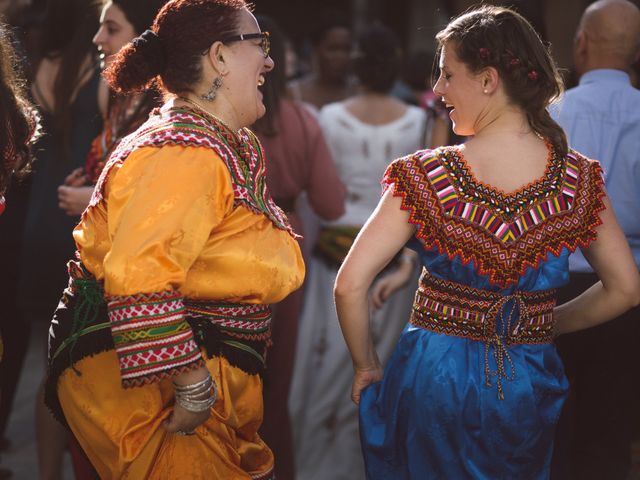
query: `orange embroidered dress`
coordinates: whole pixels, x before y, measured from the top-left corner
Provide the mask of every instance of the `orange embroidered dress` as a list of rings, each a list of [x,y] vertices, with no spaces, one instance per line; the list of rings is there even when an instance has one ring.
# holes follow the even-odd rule
[[[573,151],[563,157],[550,148],[544,177],[509,195],[476,181],[465,162],[459,146],[418,152],[393,163],[387,170],[382,184],[400,198],[416,231],[409,245],[418,251],[424,268],[409,322],[401,336],[381,381],[363,390],[360,405],[360,430],[368,479],[547,479],[549,473],[555,425],[568,390],[562,364],[553,344],[553,313],[556,289],[568,281],[568,256],[571,251],[588,245],[596,236],[604,192],[600,166]]]
[[[245,128],[235,135],[206,113],[189,109],[165,108],[153,112],[149,120],[117,147],[101,175],[92,200],[74,234],[78,250],[78,261],[70,262],[70,285],[53,320],[50,336],[49,371],[46,399],[55,414],[68,424],[102,478],[271,479],[273,455],[256,433],[262,421],[262,385],[260,375],[270,334],[270,304],[278,302],[300,286],[305,271],[298,245],[282,211],[274,205],[266,188],[262,150],[255,136]],[[196,436],[183,437],[168,433],[160,425],[171,413],[173,402],[172,376],[205,364],[218,386],[219,395],[209,420],[196,430]]]

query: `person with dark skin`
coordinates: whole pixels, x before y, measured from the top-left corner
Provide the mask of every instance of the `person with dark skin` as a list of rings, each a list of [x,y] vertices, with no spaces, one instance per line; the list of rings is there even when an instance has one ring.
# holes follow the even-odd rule
[[[349,25],[337,16],[326,16],[314,30],[311,39],[313,47],[313,55],[312,72],[305,77],[290,84],[289,89],[293,98],[308,103],[318,109],[327,104],[340,101],[356,93],[356,83],[351,73],[351,56],[353,39]]]
[[[357,412],[345,394],[351,381],[349,355],[343,341],[332,300],[332,291],[338,269],[348,250],[377,203],[379,196],[379,180],[393,157],[407,154],[424,145],[426,114],[420,107],[406,104],[389,93],[399,73],[401,58],[398,38],[389,28],[374,23],[361,32],[356,43],[354,70],[359,81],[358,93],[342,101],[327,105],[320,111],[319,120],[339,173],[348,193],[345,202],[345,213],[335,220],[323,222],[311,258],[304,306],[300,322],[290,406],[294,427],[297,475],[307,480],[355,480],[364,477],[358,438]],[[375,347],[383,362],[387,359],[408,315],[414,289],[409,286],[405,275],[417,274],[414,252],[404,252],[377,281],[369,294],[375,310],[370,319],[376,340]],[[389,292],[401,289],[392,296]]]
[[[313,212],[324,220],[334,220],[344,213],[345,188],[341,181],[317,119],[304,105],[286,97],[286,53],[285,38],[274,21],[268,17],[256,16],[261,29],[270,32],[271,52],[275,65],[262,88],[267,113],[252,126],[265,149],[267,172],[267,183],[274,200],[287,214],[292,226],[303,236],[299,240],[301,247],[305,237],[302,222],[296,211],[297,201],[301,194],[305,193]],[[281,480],[290,480],[294,478],[294,450],[291,425],[288,408],[288,399],[293,371],[299,319],[304,297],[304,289],[300,288],[280,303],[274,308],[272,336],[273,344],[268,350],[264,389],[265,409],[264,421],[260,433],[274,453],[276,477]]]

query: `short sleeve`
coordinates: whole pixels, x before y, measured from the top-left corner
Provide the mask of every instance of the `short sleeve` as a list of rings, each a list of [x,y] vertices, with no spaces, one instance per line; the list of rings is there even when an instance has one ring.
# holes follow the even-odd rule
[[[579,162],[586,164],[578,168],[583,176],[576,199],[576,210],[582,213],[581,229],[577,237],[577,246],[584,247],[588,246],[597,236],[597,227],[603,223],[600,217],[600,213],[606,208],[603,200],[606,196],[604,174],[601,164],[596,160],[591,160],[574,152]]]
[[[119,359],[123,387],[140,385],[202,365],[201,355],[185,317],[184,301],[180,289],[191,266],[199,255],[212,231],[233,208],[233,192],[230,175],[224,163],[208,148],[165,146],[160,148],[144,148],[134,151],[119,168],[111,173],[106,188],[107,211],[111,248],[104,259],[104,279],[112,334]]]
[[[442,213],[436,192],[430,181],[428,165],[432,164],[439,168],[435,151],[429,150],[422,150],[413,154],[397,159],[388,166],[381,180],[383,194],[391,189],[393,195],[402,199],[401,208],[409,212],[409,220],[416,228],[415,236],[427,247],[431,247],[436,239],[435,236]]]

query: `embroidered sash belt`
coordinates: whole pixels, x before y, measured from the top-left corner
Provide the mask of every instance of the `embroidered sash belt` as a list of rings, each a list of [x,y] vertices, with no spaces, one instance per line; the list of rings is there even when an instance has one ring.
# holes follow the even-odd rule
[[[439,333],[485,342],[485,383],[491,387],[491,377],[496,377],[499,398],[503,399],[502,379],[514,380],[515,376],[514,366],[508,351],[509,346],[517,344],[545,344],[553,341],[553,309],[556,303],[556,289],[537,291],[517,291],[508,295],[475,288],[432,276],[425,272],[421,277],[419,287],[416,293],[410,323],[415,326]],[[491,371],[489,364],[489,354],[492,347],[498,371]],[[511,374],[507,375],[505,361],[510,366]]]
[[[73,368],[80,375],[75,366],[82,359],[101,352],[115,349],[114,339],[107,310],[107,305],[101,283],[78,261],[71,261],[68,265],[70,280],[52,320],[49,336],[49,363],[45,401],[57,418],[65,422],[57,397],[57,378],[68,368]],[[230,364],[250,374],[264,374],[266,350],[271,343],[271,309],[269,305],[237,304],[185,299],[185,317],[193,332],[196,344],[205,350],[209,356],[224,356]]]
[[[266,358],[266,350],[271,344],[271,323],[272,315],[270,306],[263,304],[243,304],[221,303],[206,301],[197,301],[186,299],[185,304],[190,323],[196,334],[196,339],[204,341],[204,337],[209,325],[213,325],[220,332],[219,339],[224,345],[239,349],[252,355],[264,366]]]

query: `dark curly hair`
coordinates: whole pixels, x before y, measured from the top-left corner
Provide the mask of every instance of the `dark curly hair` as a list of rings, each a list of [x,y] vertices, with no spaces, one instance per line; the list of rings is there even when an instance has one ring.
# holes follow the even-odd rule
[[[156,17],[151,30],[156,34],[157,38],[142,42],[135,41],[122,48],[114,60],[105,71],[105,78],[113,90],[119,93],[141,92],[157,81],[161,89],[176,94],[191,91],[193,86],[201,79],[201,63],[202,53],[214,43],[237,32],[240,10],[252,8],[245,0],[170,0],[160,11]]]
[[[0,165],[0,196],[8,186],[12,173],[20,175],[27,172],[31,161],[31,151],[30,146],[35,137],[35,133],[38,128],[38,117],[35,109],[27,98],[25,82],[21,79],[21,70],[17,62],[9,30],[7,26],[0,24]]]
[[[458,16],[436,35],[440,53],[445,42],[454,48],[457,56],[474,74],[488,67],[493,67],[497,70],[504,85],[508,97],[525,111],[531,128],[543,137],[548,139],[560,154],[565,155],[568,151],[567,139],[563,130],[549,115],[547,107],[563,93],[563,82],[548,48],[528,21],[512,9],[496,6],[484,5]]]
[[[393,31],[380,23],[376,23],[364,30],[357,40],[357,47],[354,59],[354,70],[361,84],[369,90],[380,93],[388,93],[391,89],[400,72],[401,64],[401,51],[399,39]]]

